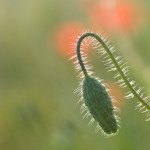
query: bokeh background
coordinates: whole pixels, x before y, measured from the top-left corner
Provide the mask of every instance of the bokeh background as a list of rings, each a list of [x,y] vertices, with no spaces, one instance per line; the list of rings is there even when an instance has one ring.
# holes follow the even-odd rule
[[[95,75],[101,78],[113,88],[112,96],[115,96],[118,101],[118,106],[121,110],[120,115],[122,122],[120,131],[117,136],[110,138],[106,138],[99,132],[95,133],[95,124],[88,126],[89,119],[83,120],[80,110],[80,104],[76,105],[79,98],[74,92],[78,85],[79,80],[72,62],[68,60],[73,50],[72,43],[76,42],[76,37],[84,31],[90,30],[97,32],[102,28],[104,32],[108,34],[121,55],[129,62],[131,74],[132,77],[145,87],[145,91],[150,94],[150,27],[150,0],[82,0],[0,0],[0,150],[94,150],[149,150],[150,128],[150,122],[145,122],[146,116],[135,110],[136,103],[136,99],[127,100],[123,98],[125,91],[116,85],[111,73],[107,73],[100,59],[97,55],[96,51],[89,51],[89,57],[94,68]]]

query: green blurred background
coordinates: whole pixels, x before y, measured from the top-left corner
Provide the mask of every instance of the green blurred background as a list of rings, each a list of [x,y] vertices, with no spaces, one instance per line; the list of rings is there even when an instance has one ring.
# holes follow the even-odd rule
[[[77,88],[79,80],[77,74],[71,61],[68,61],[68,56],[69,48],[65,45],[70,44],[67,35],[72,34],[72,28],[66,32],[70,24],[83,25],[85,30],[92,29],[97,30],[98,26],[103,26],[106,33],[110,34],[115,46],[129,63],[131,72],[131,76],[144,86],[146,91],[150,92],[150,30],[150,4],[149,0],[137,0],[131,1],[115,0],[46,0],[0,0],[0,150],[93,150],[149,150],[150,128],[150,123],[145,121],[145,115],[135,111],[136,99],[128,100],[122,98],[120,104],[121,110],[120,115],[122,122],[120,131],[118,135],[111,138],[106,138],[99,132],[95,133],[95,125],[88,126],[89,119],[83,120],[80,111],[80,105],[76,105],[79,98],[74,94],[74,90]],[[91,61],[97,76],[102,77],[105,81],[114,82],[112,74],[108,74],[95,52],[91,53]],[[93,13],[94,7],[99,5],[105,9],[101,12],[97,11]],[[125,93],[117,88],[117,94],[123,94]],[[121,22],[118,23],[117,19]]]

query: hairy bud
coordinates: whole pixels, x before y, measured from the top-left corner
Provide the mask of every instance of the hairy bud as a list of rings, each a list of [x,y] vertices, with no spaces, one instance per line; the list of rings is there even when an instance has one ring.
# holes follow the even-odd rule
[[[114,115],[113,111],[113,107],[111,99],[107,92],[105,87],[96,79],[93,77],[88,76],[83,80],[83,84],[82,88],[83,92],[83,97],[85,104],[87,107],[89,111],[93,117],[98,123],[105,133],[109,134],[117,132],[118,128],[117,122]]]

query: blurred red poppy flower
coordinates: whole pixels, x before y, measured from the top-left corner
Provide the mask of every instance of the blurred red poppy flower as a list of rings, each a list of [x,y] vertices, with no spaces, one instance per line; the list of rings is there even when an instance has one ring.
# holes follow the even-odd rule
[[[83,29],[82,25],[80,23],[74,22],[71,22],[63,24],[60,28],[57,29],[55,39],[55,43],[56,47],[62,54],[68,58],[72,56],[71,52],[72,53],[75,50],[78,37],[82,35]]]
[[[129,32],[134,30],[138,28],[136,27],[139,27],[145,18],[146,13],[145,12],[145,8],[144,6],[142,7],[136,3],[135,2],[120,0],[122,1],[112,0],[108,0],[104,1],[101,1],[98,3],[91,6],[91,8],[89,8],[88,15],[90,19],[90,21],[93,27],[96,28],[103,27],[104,29],[105,30],[113,32],[119,31],[118,32],[122,31],[125,32]]]

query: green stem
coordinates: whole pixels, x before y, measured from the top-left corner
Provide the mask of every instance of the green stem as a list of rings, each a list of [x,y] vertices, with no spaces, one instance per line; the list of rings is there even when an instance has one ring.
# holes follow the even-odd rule
[[[105,43],[97,34],[89,32],[86,32],[88,33],[83,34],[79,39],[77,43],[76,51],[77,53],[77,57],[80,65],[85,77],[89,76],[88,75],[88,74],[85,67],[81,57],[80,51],[80,47],[83,40],[85,38],[89,36],[93,37],[100,42],[100,43],[106,51],[109,56],[117,69],[117,70],[127,86],[135,97],[140,101],[143,105],[144,106],[150,111],[150,105],[143,100],[141,96],[140,98],[140,96],[134,89],[129,82],[121,69],[113,55],[106,44]]]

